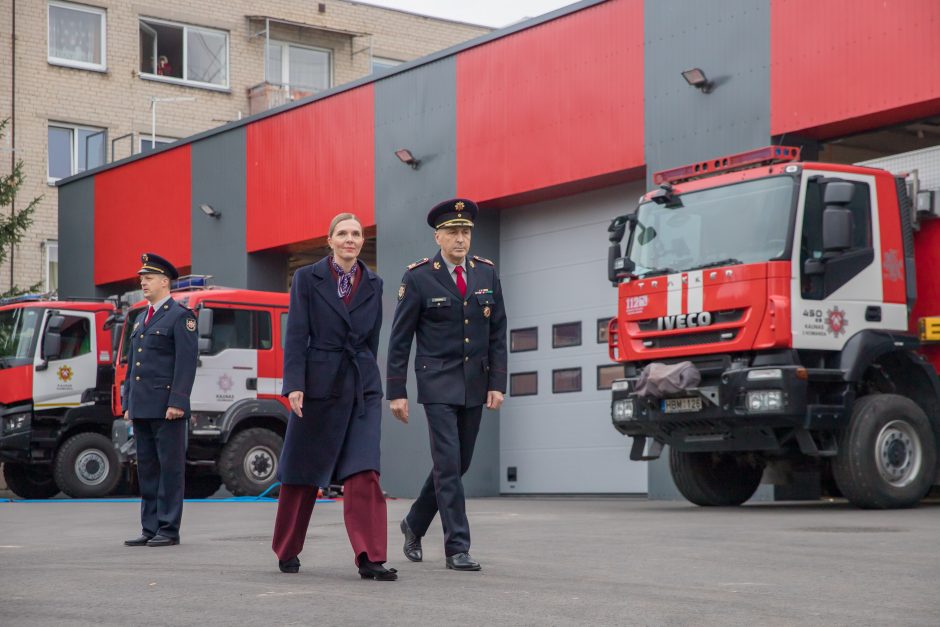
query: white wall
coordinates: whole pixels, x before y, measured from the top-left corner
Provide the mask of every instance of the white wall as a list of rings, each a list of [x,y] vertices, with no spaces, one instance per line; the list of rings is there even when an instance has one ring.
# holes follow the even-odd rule
[[[500,273],[511,330],[538,326],[539,345],[537,351],[509,353],[509,373],[538,371],[538,396],[507,397],[500,418],[500,488],[502,493],[647,493],[647,464],[628,461],[630,440],[613,429],[610,417],[610,390],[597,391],[597,366],[610,363],[606,344],[597,343],[597,319],[612,317],[616,312],[616,291],[607,280],[607,227],[612,217],[632,211],[644,190],[641,182],[502,211],[500,229]],[[582,368],[582,392],[552,394],[552,370],[572,367]],[[552,349],[552,324],[582,321],[582,345]],[[507,481],[507,467],[517,467],[517,482]]]

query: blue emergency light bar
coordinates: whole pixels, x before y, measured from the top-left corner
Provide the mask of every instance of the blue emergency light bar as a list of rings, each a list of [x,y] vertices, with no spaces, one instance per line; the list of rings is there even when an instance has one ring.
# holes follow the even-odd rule
[[[183,276],[173,282],[173,288],[171,289],[177,290],[199,288],[203,288],[207,287],[209,281],[212,277],[212,275],[191,275],[193,274]]]

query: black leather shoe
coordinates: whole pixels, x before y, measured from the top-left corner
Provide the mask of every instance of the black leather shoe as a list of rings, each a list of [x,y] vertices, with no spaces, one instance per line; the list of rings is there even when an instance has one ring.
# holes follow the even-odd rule
[[[461,571],[477,571],[481,570],[481,565],[470,557],[469,553],[459,553],[454,555],[446,557],[446,568]]]
[[[300,563],[299,558],[295,556],[287,560],[278,560],[280,571],[284,573],[296,573],[299,571]]]
[[[163,547],[176,545],[180,542],[178,538],[171,538],[164,536],[160,535],[156,535],[145,544],[149,547]]]
[[[382,564],[371,562],[366,560],[362,560],[359,567],[359,573],[362,579],[370,579],[380,581],[393,581],[398,579],[396,568],[386,569]]]
[[[404,554],[407,559],[413,562],[421,562],[423,559],[423,554],[420,537],[416,536],[407,523],[406,519],[402,519],[400,528],[405,537],[403,549]]]
[[[125,540],[124,543],[125,546],[146,546],[153,536],[148,536],[143,534],[138,537],[133,539]]]

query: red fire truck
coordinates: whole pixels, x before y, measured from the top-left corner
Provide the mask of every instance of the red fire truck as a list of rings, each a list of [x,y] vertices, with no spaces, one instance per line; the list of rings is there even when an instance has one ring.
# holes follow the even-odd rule
[[[276,472],[289,414],[289,404],[279,393],[282,384],[283,346],[289,299],[289,294],[217,287],[196,287],[173,290],[172,297],[197,313],[199,358],[191,400],[192,417],[187,444],[186,496],[190,498],[201,498],[212,495],[223,483],[236,496],[260,494],[276,482]],[[128,354],[133,320],[148,304],[142,300],[130,308],[121,331],[121,341],[116,362],[112,398],[114,416],[123,416],[121,388],[127,373],[128,360],[136,357]],[[132,425],[116,418],[111,437],[122,461],[127,461],[131,449]],[[181,284],[199,282],[199,278],[184,277]]]
[[[940,284],[940,227],[932,192],[918,188],[924,172],[892,173],[880,168],[800,161],[800,149],[776,146],[656,173],[657,189],[643,196],[635,212],[615,219],[610,226],[609,278],[618,290],[617,316],[609,324],[610,358],[625,364],[625,378],[612,385],[612,421],[618,431],[633,438],[631,460],[656,459],[669,444],[669,464],[676,487],[690,502],[705,506],[741,504],[753,495],[761,481],[782,484],[804,471],[814,472],[854,504],[867,509],[914,506],[938,480],[938,437],[940,433]]]
[[[0,457],[7,486],[19,496],[26,498],[49,498],[61,490],[74,497],[104,495],[113,490],[120,477],[118,460],[111,443],[110,433],[112,418],[110,393],[113,379],[112,358],[112,328],[118,312],[111,302],[86,302],[54,301],[25,296],[0,305]]]

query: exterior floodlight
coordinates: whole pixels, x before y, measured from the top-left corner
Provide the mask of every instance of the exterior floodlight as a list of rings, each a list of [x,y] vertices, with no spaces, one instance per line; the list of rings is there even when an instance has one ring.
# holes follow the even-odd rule
[[[420,160],[416,159],[411,152],[407,149],[400,149],[394,152],[399,160],[417,170],[420,164]]]
[[[704,93],[710,93],[713,87],[713,83],[708,80],[703,70],[699,68],[693,68],[682,72],[683,77],[689,85],[694,87],[700,90]]]
[[[221,213],[217,210],[211,206],[207,204],[201,204],[199,207],[202,212],[209,217],[217,219],[221,217]]]

